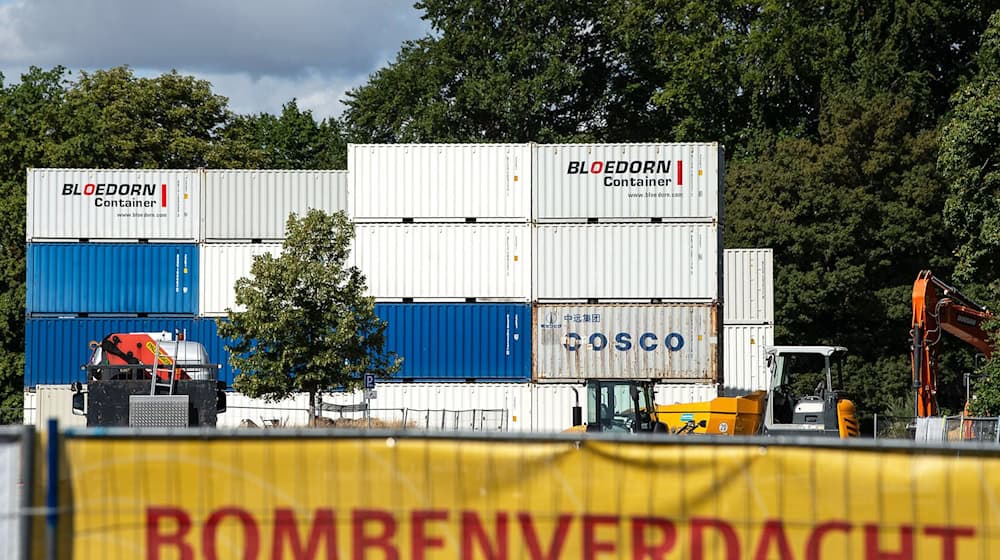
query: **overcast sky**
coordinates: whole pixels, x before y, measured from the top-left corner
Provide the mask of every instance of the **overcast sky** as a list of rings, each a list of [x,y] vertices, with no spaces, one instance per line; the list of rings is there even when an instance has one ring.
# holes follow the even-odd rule
[[[393,60],[403,41],[424,36],[429,28],[408,0],[0,0],[0,68],[7,83],[15,82],[31,64],[47,69],[60,64],[74,71],[102,69],[128,64],[141,76],[155,76],[173,69],[211,82],[215,93],[229,97],[231,109],[238,113],[279,112],[283,103],[297,97],[300,108],[312,110],[317,119],[341,114],[346,91],[365,82],[369,74]]]

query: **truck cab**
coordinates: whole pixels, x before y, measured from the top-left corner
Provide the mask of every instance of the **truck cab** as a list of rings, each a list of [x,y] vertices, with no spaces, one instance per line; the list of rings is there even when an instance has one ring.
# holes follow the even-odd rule
[[[653,382],[646,380],[590,380],[587,384],[588,411],[586,428],[587,432],[625,432],[632,433],[657,431],[651,413],[653,409]]]

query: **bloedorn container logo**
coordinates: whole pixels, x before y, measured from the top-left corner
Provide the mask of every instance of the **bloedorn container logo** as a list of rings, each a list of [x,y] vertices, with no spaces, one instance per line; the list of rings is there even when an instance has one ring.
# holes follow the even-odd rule
[[[86,183],[81,186],[79,183],[64,183],[62,189],[62,195],[66,197],[74,196],[85,197],[91,197],[95,207],[102,208],[145,208],[166,207],[168,187],[166,183],[156,184],[146,184]]]
[[[666,187],[672,184],[671,173],[672,166],[676,172],[676,186],[683,186],[683,161],[679,159],[675,162],[663,160],[614,160],[602,161],[598,160],[593,162],[583,161],[569,161],[567,169],[567,175],[604,175],[603,184],[607,187]],[[626,174],[634,175],[639,174],[647,175],[644,177],[615,177]]]

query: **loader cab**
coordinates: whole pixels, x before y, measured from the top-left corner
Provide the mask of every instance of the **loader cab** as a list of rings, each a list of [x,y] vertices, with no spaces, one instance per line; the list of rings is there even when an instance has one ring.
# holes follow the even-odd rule
[[[839,388],[843,387],[842,364],[848,349],[838,346],[774,346],[765,348],[766,361],[771,379],[765,415],[765,431],[772,435],[820,435],[843,438],[842,431],[854,432],[848,435],[857,435],[857,423],[854,417],[853,404],[846,400]]]
[[[654,424],[650,412],[654,409],[653,398],[653,385],[651,381],[641,380],[589,380],[587,384],[587,415],[586,432],[610,432],[633,433],[654,431]]]

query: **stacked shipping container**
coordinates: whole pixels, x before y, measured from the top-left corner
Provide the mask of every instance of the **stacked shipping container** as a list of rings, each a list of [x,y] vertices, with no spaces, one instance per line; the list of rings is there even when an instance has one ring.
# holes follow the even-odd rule
[[[530,377],[531,335],[531,162],[531,144],[436,144],[432,145],[350,145],[348,151],[352,218],[356,224],[356,238],[352,258],[367,278],[369,294],[377,299],[376,313],[389,322],[386,347],[404,358],[399,381],[528,381]]]
[[[28,173],[28,261],[25,387],[85,381],[81,366],[90,357],[89,343],[115,332],[182,331],[205,346],[211,358],[221,362],[220,379],[231,385],[234,375],[213,318],[224,315],[227,306],[233,305],[233,282],[248,274],[253,255],[279,251],[288,214],[318,208],[331,212],[347,209],[347,173],[343,171],[133,170],[39,169]]]
[[[90,358],[89,344],[112,332],[186,329],[197,332],[206,325],[197,324],[199,260],[198,242],[201,181],[198,171],[172,170],[41,169],[28,173],[27,271],[25,387],[43,384],[65,384],[86,379],[81,367]]]
[[[768,388],[769,376],[765,363],[764,346],[774,344],[774,304],[773,251],[769,249],[725,249],[724,325],[723,329],[724,351],[724,379],[722,390],[725,395],[737,395]]]
[[[212,357],[227,362],[213,322],[234,305],[233,282],[248,273],[254,255],[279,252],[288,212],[347,210],[357,226],[353,261],[366,274],[377,312],[390,323],[388,347],[406,359],[398,380],[405,382],[451,381],[456,389],[470,381],[575,382],[591,377],[633,377],[669,382],[669,395],[706,396],[705,388],[719,381],[720,343],[722,151],[717,144],[497,145],[350,145],[349,173],[334,171],[171,171],[33,170],[29,175],[29,356],[60,356],[61,360],[28,358],[26,385],[74,382],[86,356],[64,350],[115,331],[182,328],[207,346]],[[220,377],[231,383],[234,373],[226,364]]]
[[[534,252],[534,380],[547,382],[605,378],[652,379],[669,383],[716,384],[720,359],[718,308],[720,297],[721,202],[722,154],[718,144],[537,145],[533,165]]]

